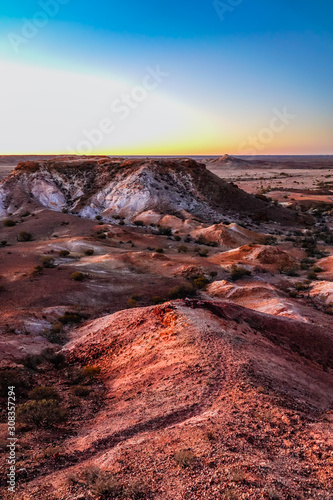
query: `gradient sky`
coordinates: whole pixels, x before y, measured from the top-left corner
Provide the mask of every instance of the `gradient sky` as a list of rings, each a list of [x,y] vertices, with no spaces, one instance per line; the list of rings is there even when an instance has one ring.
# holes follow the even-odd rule
[[[127,0],[120,2],[101,0],[13,0],[0,6],[0,154],[53,154],[57,153],[156,154],[214,155],[223,154],[333,154],[333,0],[220,0],[214,4],[212,0]],[[154,77],[157,67],[162,74]]]

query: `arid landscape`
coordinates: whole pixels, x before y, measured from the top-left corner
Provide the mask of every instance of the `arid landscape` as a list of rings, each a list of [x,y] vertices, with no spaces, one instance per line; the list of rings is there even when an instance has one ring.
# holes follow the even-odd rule
[[[0,315],[1,469],[7,467],[7,386],[15,386],[17,411],[17,483],[15,496],[8,492],[6,475],[1,475],[0,496],[4,499],[72,500],[123,499],[190,500],[246,499],[295,500],[332,498],[333,479],[333,157],[236,157],[227,156],[189,158],[81,156],[0,157]]]

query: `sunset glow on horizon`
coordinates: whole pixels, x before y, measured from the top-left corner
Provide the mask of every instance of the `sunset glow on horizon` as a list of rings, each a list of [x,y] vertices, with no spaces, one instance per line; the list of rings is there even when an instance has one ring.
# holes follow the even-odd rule
[[[333,15],[333,4],[320,0],[315,8],[310,2],[295,0],[292,6],[285,2],[273,1],[268,5],[259,0],[241,2],[222,16],[210,1],[197,0],[189,5],[171,0],[166,10],[151,0],[139,4],[133,0],[112,6],[97,0],[92,13],[90,2],[47,0],[38,2],[21,0],[3,7],[0,22],[2,41],[0,48],[1,95],[0,155],[44,154],[173,155],[220,155],[226,153],[236,155],[333,154],[333,35],[329,20]]]

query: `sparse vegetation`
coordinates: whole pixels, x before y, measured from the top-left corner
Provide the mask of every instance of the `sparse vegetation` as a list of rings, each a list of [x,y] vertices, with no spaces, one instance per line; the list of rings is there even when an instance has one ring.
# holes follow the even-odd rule
[[[92,249],[86,249],[88,250],[84,250],[86,251],[84,252],[86,256],[90,256],[94,255],[94,250]]]
[[[10,219],[6,219],[4,220],[3,221],[3,225],[6,227],[13,227],[17,224],[16,223],[14,220]]]
[[[38,426],[47,427],[52,427],[57,424],[64,422],[66,420],[67,414],[66,409],[60,405],[57,400],[47,399],[41,400],[33,400],[19,406],[17,410],[17,417],[18,421],[38,427]]]
[[[70,277],[71,279],[72,280],[81,282],[85,280],[86,279],[86,275],[84,273],[77,271],[75,272],[73,272]]]
[[[168,295],[171,300],[179,299],[183,299],[187,297],[192,297],[196,294],[196,290],[192,285],[188,284],[183,284],[185,285],[179,285],[173,288],[169,291]]]
[[[185,245],[183,244],[179,246],[178,249],[178,253],[187,253],[188,251],[188,247]]]
[[[193,452],[189,449],[184,449],[175,453],[174,457],[177,463],[184,468],[185,468],[189,467],[193,465],[195,461],[195,456]]]
[[[30,390],[29,395],[28,394],[29,399],[38,401],[43,400],[55,400],[60,401],[60,396],[58,392],[54,387],[44,386],[38,386],[40,387],[35,387],[31,392]]]
[[[59,255],[61,258],[65,258],[69,256],[70,255],[70,251],[66,250],[61,250],[59,251]]]
[[[54,268],[55,266],[55,261],[53,257],[49,256],[42,256],[40,259],[40,261],[44,268]]]
[[[20,242],[27,242],[32,241],[33,237],[31,233],[24,231],[22,231],[18,233],[17,237],[17,241]]]
[[[251,271],[242,266],[234,264],[231,269],[231,278],[234,282],[235,281],[239,280],[246,276],[250,276],[251,275]]]

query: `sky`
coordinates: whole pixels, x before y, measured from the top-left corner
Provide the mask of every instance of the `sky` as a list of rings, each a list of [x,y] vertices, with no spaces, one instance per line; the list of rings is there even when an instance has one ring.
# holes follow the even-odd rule
[[[120,2],[100,0],[13,0],[2,2],[0,9],[0,154],[64,154],[157,155],[210,155],[333,154],[333,0],[140,0],[124,0]]]

